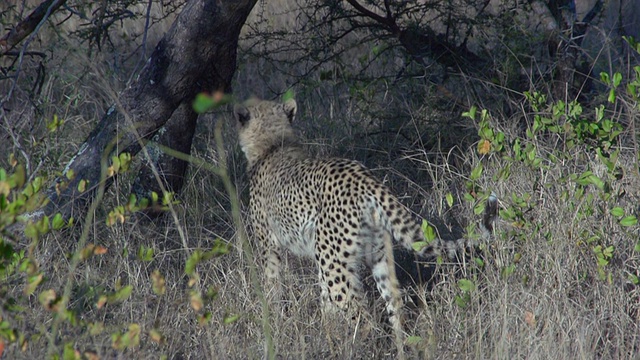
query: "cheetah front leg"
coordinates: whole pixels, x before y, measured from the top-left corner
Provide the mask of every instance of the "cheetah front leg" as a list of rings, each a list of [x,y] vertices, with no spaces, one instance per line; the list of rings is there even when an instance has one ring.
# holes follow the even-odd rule
[[[254,232],[257,242],[256,246],[262,249],[259,261],[263,267],[266,278],[267,285],[264,290],[268,298],[274,299],[278,302],[282,300],[282,284],[280,275],[281,263],[281,254],[280,243],[273,230],[272,225],[265,211],[261,206],[261,202],[252,198],[251,209],[252,228]]]

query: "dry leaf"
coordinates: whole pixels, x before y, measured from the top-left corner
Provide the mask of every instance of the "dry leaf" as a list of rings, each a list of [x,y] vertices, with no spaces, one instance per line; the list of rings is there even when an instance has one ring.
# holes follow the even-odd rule
[[[524,316],[524,320],[526,324],[533,328],[536,326],[536,321],[535,316],[532,312],[528,311],[525,311]]]
[[[489,153],[491,149],[491,142],[485,139],[482,139],[478,144],[478,152],[480,155],[484,155]]]

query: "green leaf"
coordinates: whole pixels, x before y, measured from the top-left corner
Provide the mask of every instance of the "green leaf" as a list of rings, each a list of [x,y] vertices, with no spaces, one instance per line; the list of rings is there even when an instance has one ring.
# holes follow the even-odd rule
[[[512,148],[513,148],[514,153],[516,157],[519,157],[521,153],[521,147],[519,139],[516,139]]]
[[[587,185],[591,184],[594,185],[600,189],[604,189],[604,182],[590,171],[585,171],[585,172],[581,174],[579,178],[575,181],[579,184],[582,185]]]
[[[503,278],[507,278],[514,273],[515,269],[515,264],[511,264],[501,269],[501,275]]]
[[[126,285],[118,290],[113,294],[109,296],[109,303],[114,303],[121,302],[127,299],[132,294],[133,286],[131,285]]]
[[[630,216],[624,217],[624,218],[620,220],[620,225],[627,227],[636,225],[637,223],[637,219],[635,216],[631,215]]]
[[[149,262],[153,260],[154,253],[154,249],[151,247],[147,247],[143,245],[140,245],[140,247],[138,251],[138,259],[144,262]]]
[[[13,186],[11,187],[15,187],[19,188],[23,186],[25,182],[26,178],[26,172],[24,166],[20,164],[16,166],[14,174],[10,177],[10,182]],[[37,192],[37,189],[34,190]]]
[[[69,342],[64,345],[63,353],[63,357],[62,355],[63,360],[78,360],[82,359],[82,358],[79,351],[78,351],[73,348],[73,342]]]
[[[489,115],[489,113],[487,109],[482,109],[481,114],[481,119],[482,121],[486,121],[488,119]]]
[[[462,291],[466,292],[470,292],[474,291],[476,287],[475,286],[474,282],[468,279],[461,279],[459,280],[458,281],[458,286]]]
[[[61,214],[60,213],[56,213],[51,221],[53,230],[58,230],[62,228],[65,224],[65,222]]]
[[[228,315],[224,317],[223,322],[226,326],[227,325],[231,324],[237,321],[240,317],[240,315],[236,315],[238,314],[234,315]]]
[[[603,252],[604,256],[608,258],[612,258],[613,257],[613,253],[615,249],[616,248],[612,245],[604,249]]]
[[[293,89],[288,89],[282,96],[282,101],[285,102],[291,99],[294,99],[294,94],[295,96]]]
[[[163,192],[163,196],[162,203],[164,205],[168,205],[172,203],[173,201],[174,194],[173,192],[165,191],[167,192]]]
[[[423,220],[421,226],[422,231],[427,244],[430,244],[436,239],[437,235],[434,228],[424,219]]]
[[[118,156],[114,155],[111,159],[112,160],[112,164],[110,168],[112,169],[115,174],[116,174],[119,172],[120,166],[120,160]]]
[[[468,293],[466,293],[462,296],[456,295],[454,299],[457,306],[464,309],[465,307],[466,309],[470,300],[470,297]]]
[[[445,198],[447,203],[450,208],[451,206],[452,208],[454,199],[453,200],[453,196],[450,192],[446,194]]]
[[[529,161],[534,161],[535,157],[536,159],[537,152],[535,146],[531,146],[529,149],[528,154],[527,152],[527,157]]]
[[[125,206],[126,206],[127,210],[132,211],[136,211],[137,209],[136,205],[137,201],[137,198],[135,194],[130,194],[128,202]]]
[[[608,102],[613,103],[614,103],[616,98],[615,89],[610,89],[608,98]]]
[[[26,237],[34,241],[36,241],[38,238],[38,231],[36,225],[32,223],[31,223],[27,225],[26,224],[24,232]]]
[[[83,192],[86,190],[86,185],[89,182],[83,179],[81,180],[80,180],[77,186],[78,191],[82,193]]]
[[[405,340],[405,344],[409,346],[414,346],[419,344],[424,341],[423,340],[422,337],[418,336],[410,336]]]
[[[481,137],[485,139],[491,140],[494,138],[494,134],[493,129],[487,127],[481,130]]]
[[[590,175],[588,178],[590,183],[591,183],[600,189],[604,189],[604,183],[601,179],[594,175]]]
[[[127,171],[128,170],[132,160],[132,157],[130,153],[124,152],[126,153],[121,153],[118,158],[119,158],[121,172]]]
[[[198,318],[198,324],[201,326],[203,326],[209,323],[210,323],[212,316],[211,312],[205,312],[200,316]]]
[[[617,72],[615,72],[613,78],[613,85],[614,87],[618,87],[620,85],[622,78],[622,77],[621,73]]]
[[[206,93],[198,93],[192,105],[195,112],[200,114],[210,110],[216,105],[216,103],[212,96]]]
[[[185,264],[185,273],[188,275],[192,275],[194,272],[196,267],[200,261],[201,259],[201,253],[199,250],[195,250],[188,259]]]
[[[481,203],[479,203],[475,205],[473,211],[475,215],[479,215],[482,214],[485,208],[485,204]]]
[[[625,213],[623,209],[620,207],[614,207],[614,208],[610,210],[610,212],[613,216],[618,217],[623,217]]]
[[[152,272],[151,276],[152,282],[152,289],[155,294],[160,295],[164,295],[166,292],[166,281],[164,277],[162,275],[159,270],[158,271],[157,269]]]
[[[421,250],[429,245],[430,244],[425,241],[418,241],[411,244],[411,245],[414,251],[418,252],[423,251]]]
[[[231,249],[231,247],[230,243],[224,241],[219,238],[217,238],[211,247],[211,250],[207,251],[207,256],[204,257],[207,259],[212,257],[224,255],[229,253]]]
[[[597,258],[597,262],[598,266],[603,267],[609,264],[609,260],[608,260],[600,255],[598,255]]]
[[[51,132],[55,132],[58,128],[64,124],[64,120],[60,119],[57,114],[54,114],[52,121],[47,123],[47,129]]]
[[[467,117],[473,120],[475,120],[476,110],[477,112],[477,108],[476,106],[472,106],[468,112],[463,112],[462,115],[463,117]]]
[[[36,289],[44,279],[44,277],[42,273],[35,273],[37,274],[28,277],[27,280],[28,285],[25,287],[24,292],[26,295],[30,295],[34,293]]]
[[[474,202],[475,200],[474,196],[473,195],[469,193],[465,193],[463,196],[465,200],[465,201],[470,202]]]
[[[481,163],[479,163],[472,171],[470,177],[470,179],[474,181],[480,179],[481,176],[483,171],[483,168]]]
[[[40,234],[46,234],[48,233],[50,229],[49,224],[49,217],[45,215],[43,218],[42,218],[37,222],[35,224],[38,228],[39,235]]]

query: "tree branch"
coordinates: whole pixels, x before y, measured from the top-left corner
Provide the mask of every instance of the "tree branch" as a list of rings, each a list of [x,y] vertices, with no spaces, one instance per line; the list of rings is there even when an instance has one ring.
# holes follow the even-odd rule
[[[49,14],[49,15],[56,11],[60,7],[65,4],[66,0],[47,0],[42,3],[32,12],[25,19],[20,22],[4,36],[0,40],[0,57],[14,48],[19,43],[36,29],[37,25]]]
[[[375,21],[379,23],[384,25],[390,31],[395,35],[399,35],[400,29],[391,15],[387,5],[387,17],[382,16],[369,10],[355,0],[346,0],[350,5],[364,16],[370,18]]]

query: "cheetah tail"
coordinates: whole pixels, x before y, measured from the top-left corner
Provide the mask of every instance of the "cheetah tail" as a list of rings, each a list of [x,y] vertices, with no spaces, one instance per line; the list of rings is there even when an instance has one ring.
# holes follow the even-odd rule
[[[477,240],[461,238],[456,240],[449,240],[437,239],[430,247],[434,254],[445,254],[449,259],[453,259],[461,252],[463,252],[468,249],[476,247],[478,244]],[[498,199],[496,194],[492,191],[486,202],[482,220],[479,225],[481,233],[481,238],[485,241],[490,240],[493,236],[494,224],[498,216]]]
[[[488,198],[486,203],[482,221],[480,224],[480,226],[482,233],[484,239],[488,239],[492,237],[494,228],[492,228],[498,216],[498,199],[496,194],[493,191]]]

